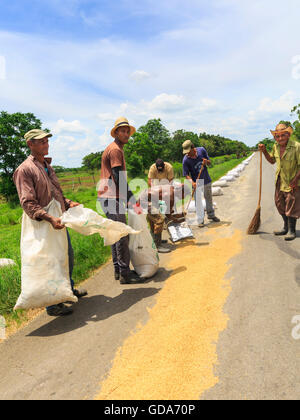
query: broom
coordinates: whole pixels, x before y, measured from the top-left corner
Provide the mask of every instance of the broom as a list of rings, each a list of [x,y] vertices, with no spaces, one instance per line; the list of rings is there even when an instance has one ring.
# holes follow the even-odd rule
[[[260,150],[260,181],[259,198],[258,205],[254,216],[248,228],[247,233],[248,235],[252,235],[256,234],[261,224],[261,205],[262,185],[262,150]]]

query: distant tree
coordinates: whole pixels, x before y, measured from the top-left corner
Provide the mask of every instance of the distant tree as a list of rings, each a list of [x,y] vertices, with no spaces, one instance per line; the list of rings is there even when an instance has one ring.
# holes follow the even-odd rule
[[[91,170],[91,171],[102,168],[101,167],[101,163],[102,159],[103,151],[101,152],[91,153],[83,158],[82,164],[87,170]]]
[[[197,147],[200,145],[198,136],[194,133],[189,131],[181,130],[174,131],[172,139],[170,140],[169,145],[166,151],[165,161],[166,160],[168,160],[172,162],[181,162],[183,159],[183,153],[182,144],[187,140],[191,140],[193,144]]]
[[[134,162],[138,164],[139,167],[141,167],[141,173],[149,169],[152,164],[156,161],[160,154],[160,147],[151,139],[147,133],[138,131],[129,140],[128,144],[124,148],[124,152],[126,161],[128,168],[134,166]],[[136,160],[136,154],[140,159]]]
[[[300,142],[300,104],[299,104],[295,106],[294,106],[291,111],[291,115],[296,114],[297,118],[293,123],[292,125],[294,129],[293,138],[298,141]]]
[[[147,134],[150,140],[158,146],[158,149],[161,154],[165,148],[168,147],[171,137],[169,132],[164,126],[161,121],[161,119],[152,119],[147,122],[146,125],[142,126],[138,129],[138,132],[141,133]]]
[[[14,172],[21,163],[27,158],[30,153],[30,149],[28,148],[24,139],[25,133],[33,129],[41,129],[42,125],[41,121],[35,117],[35,115],[31,113],[18,113],[10,114],[4,111],[0,112],[0,194],[4,196],[9,201],[16,201],[17,197],[17,192],[12,177]]]
[[[274,137],[273,139],[271,138],[266,138],[264,139],[258,143],[257,142],[256,149],[257,150],[258,150],[258,146],[261,142],[261,144],[265,144],[266,147],[269,152],[272,150],[275,143]]]

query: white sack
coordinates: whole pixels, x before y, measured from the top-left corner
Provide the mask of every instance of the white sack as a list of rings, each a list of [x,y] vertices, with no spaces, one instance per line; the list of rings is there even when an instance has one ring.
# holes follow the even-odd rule
[[[10,259],[6,259],[2,258],[1,260],[0,258],[0,267],[3,267],[15,265],[17,264],[12,260]]]
[[[85,208],[81,205],[76,207],[71,208],[63,214],[61,220],[64,225],[86,236],[88,236],[97,233],[104,239],[104,246],[112,245],[119,241],[123,237],[127,236],[129,234],[139,234],[129,226],[123,223],[114,221],[103,217],[91,209]]]
[[[219,196],[223,195],[223,192],[221,187],[212,187],[212,195],[215,196]]]
[[[193,200],[192,200],[189,207],[188,212],[189,213],[196,213],[196,202]],[[205,199],[202,199],[202,202],[203,210],[206,211],[206,203]],[[217,206],[215,202],[213,202],[213,207],[216,208]]]
[[[56,231],[48,221],[37,221],[30,219],[28,215],[24,212],[22,221],[21,244],[21,260],[22,266],[21,270],[22,290],[21,294],[14,309],[25,309],[45,307],[69,301],[74,302],[78,301],[71,289],[69,272],[68,243],[66,229]],[[55,217],[61,217],[62,213],[60,204],[54,198],[45,209],[47,213]]]
[[[212,185],[212,187],[227,187],[228,185],[227,181],[223,180],[224,181],[219,180],[215,182]]]
[[[234,178],[236,177],[227,175],[221,178],[221,179],[226,181],[228,182],[232,182],[236,179]]]
[[[128,213],[128,223],[131,228],[142,232],[138,235],[130,234],[129,246],[131,262],[135,270],[141,278],[149,278],[155,275],[159,268],[159,258],[157,250],[150,232],[148,226],[147,220],[144,214],[137,215],[134,211],[130,210]]]

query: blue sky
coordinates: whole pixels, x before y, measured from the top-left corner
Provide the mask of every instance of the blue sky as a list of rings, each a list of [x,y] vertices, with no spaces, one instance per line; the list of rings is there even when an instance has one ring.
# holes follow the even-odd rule
[[[291,107],[300,102],[300,69],[299,22],[300,14],[298,0],[275,1],[263,0],[248,2],[237,0],[188,0],[184,2],[177,0],[104,1],[78,0],[0,0],[0,108],[12,112],[34,112],[55,135],[51,143],[50,152],[56,164],[67,166],[80,166],[83,156],[91,152],[102,150],[111,142],[109,132],[118,116],[123,115],[138,127],[151,118],[161,118],[164,124],[171,132],[181,128],[197,132],[204,131],[240,140],[252,145],[270,134],[269,130],[281,119],[292,119],[290,113]]]

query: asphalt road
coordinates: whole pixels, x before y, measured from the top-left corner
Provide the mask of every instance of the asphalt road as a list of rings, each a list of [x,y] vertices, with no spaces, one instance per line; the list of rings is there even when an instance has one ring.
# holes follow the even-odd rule
[[[232,234],[239,232],[239,248],[226,263],[230,265],[225,279],[230,285],[230,292],[222,304],[222,309],[227,318],[226,326],[220,330],[214,344],[217,355],[205,367],[213,372],[214,380],[200,388],[198,394],[191,394],[190,398],[211,399],[300,399],[300,341],[292,338],[292,319],[300,313],[300,237],[298,225],[298,238],[290,244],[272,234],[273,230],[281,226],[281,219],[274,206],[274,168],[264,161],[263,169],[264,175],[262,209],[262,223],[259,233],[254,236],[247,236],[245,232],[255,212],[258,196],[258,156],[256,156],[240,177],[229,187],[224,189],[224,196],[213,198],[218,207],[217,213],[223,223],[194,229],[196,240],[195,255],[200,261],[202,249],[210,247],[216,241],[223,238],[222,246],[232,246]],[[84,284],[90,294],[74,306],[74,315],[66,318],[50,318],[44,313],[0,345],[0,399],[50,399],[94,399],[99,393],[102,384],[110,375],[117,354],[129,337],[133,337],[137,331],[151,323],[151,314],[159,304],[164,289],[172,291],[172,280],[177,273],[189,268],[183,253],[175,267],[170,267],[171,256],[162,256],[160,272],[153,280],[139,286],[122,286],[113,279],[112,263],[107,264]],[[186,397],[186,383],[178,378],[179,386]],[[184,355],[185,346],[193,347],[193,343],[178,343]],[[214,258],[217,265],[221,257],[221,250],[217,248],[220,254]],[[161,330],[167,326],[162,318],[160,325]],[[209,329],[204,339],[210,340]],[[168,374],[172,374],[172,366],[168,366]],[[151,383],[149,393],[144,398],[151,397]],[[172,301],[166,311],[172,310]],[[144,347],[144,342],[138,342],[140,347]],[[162,397],[168,397],[167,390]],[[209,265],[209,260],[201,263]],[[157,373],[153,370],[154,380]],[[190,313],[183,311],[180,315]],[[194,352],[197,357],[197,347]]]

